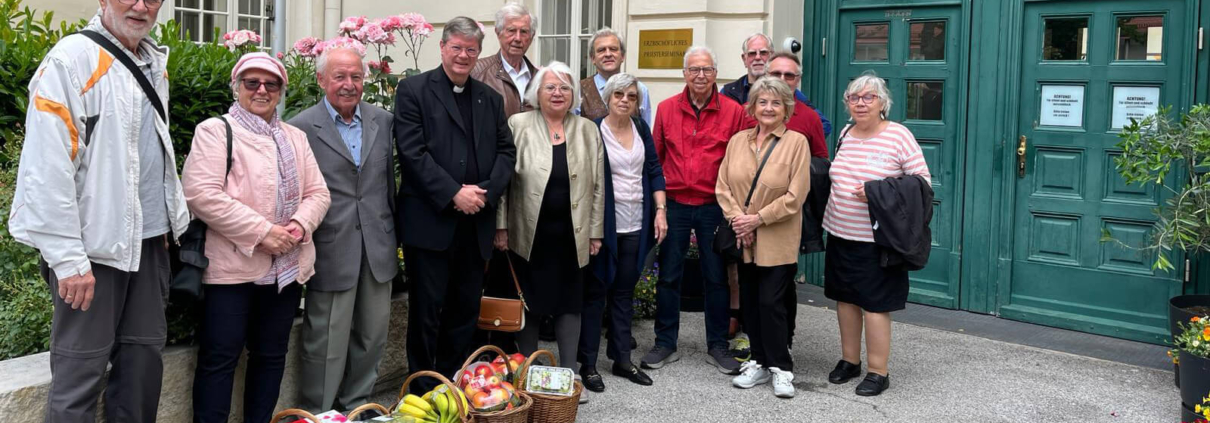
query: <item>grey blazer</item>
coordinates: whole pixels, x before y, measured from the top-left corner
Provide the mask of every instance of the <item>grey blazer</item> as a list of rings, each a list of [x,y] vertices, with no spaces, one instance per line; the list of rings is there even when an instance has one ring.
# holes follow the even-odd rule
[[[313,235],[316,251],[315,275],[308,283],[309,289],[324,291],[343,291],[353,288],[358,283],[363,251],[367,257],[374,279],[380,282],[391,281],[398,272],[397,238],[394,229],[395,194],[393,120],[392,114],[364,101],[360,104],[363,131],[360,171],[354,163],[348,148],[342,140],[326,107],[322,102],[301,112],[288,122],[305,132],[331,194],[331,205],[324,219]]]

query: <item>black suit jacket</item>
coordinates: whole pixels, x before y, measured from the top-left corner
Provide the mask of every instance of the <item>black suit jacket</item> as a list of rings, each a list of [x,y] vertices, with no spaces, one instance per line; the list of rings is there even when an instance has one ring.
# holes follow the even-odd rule
[[[930,224],[933,213],[933,191],[928,181],[918,175],[907,175],[867,182],[863,185],[867,196],[870,216],[875,225],[874,232],[875,244],[881,247],[880,267],[893,267],[901,265],[908,270],[920,270],[926,266],[931,249],[931,235]]]
[[[496,207],[514,171],[515,147],[505,115],[501,96],[482,82],[469,78],[466,87],[471,94],[473,124],[468,126],[463,120],[443,69],[439,68],[405,79],[398,85],[395,103],[394,130],[402,174],[396,217],[401,243],[406,246],[436,251],[446,251],[456,242],[476,242],[484,260],[490,256],[495,228]],[[454,240],[458,222],[466,216],[453,209],[452,199],[460,189],[467,165],[476,166],[483,181],[468,181],[486,190],[487,205],[473,216],[477,236],[476,240]],[[468,138],[475,142],[477,156],[474,163],[466,163]]]

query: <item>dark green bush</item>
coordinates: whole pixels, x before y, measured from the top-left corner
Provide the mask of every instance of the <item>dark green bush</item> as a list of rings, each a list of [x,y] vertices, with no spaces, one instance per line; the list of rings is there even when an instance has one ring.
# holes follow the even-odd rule
[[[57,28],[52,25],[53,13],[48,12],[40,14],[26,7],[22,8],[20,0],[0,0],[0,145],[17,136],[24,119],[28,98],[28,85],[41,60],[53,45],[65,34],[73,33],[79,24],[68,24],[62,21]]]

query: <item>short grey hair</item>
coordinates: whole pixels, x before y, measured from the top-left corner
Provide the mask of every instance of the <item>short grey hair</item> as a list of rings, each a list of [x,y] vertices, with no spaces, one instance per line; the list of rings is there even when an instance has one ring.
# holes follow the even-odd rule
[[[611,36],[616,38],[619,42],[621,54],[625,55],[626,51],[626,46],[622,36],[610,27],[606,26],[596,31],[589,41],[589,46],[590,50],[589,55],[590,58],[595,57],[595,44],[598,39]]]
[[[872,71],[867,71],[849,83],[842,96],[843,101],[847,101],[848,95],[855,94],[868,90],[873,90],[874,94],[878,95],[882,104],[881,112],[884,119],[889,115],[892,104],[891,94],[885,81]]]
[[[514,2],[509,2],[496,12],[494,25],[496,34],[499,35],[504,29],[505,22],[509,19],[514,18],[529,17],[531,33],[536,32],[538,22],[535,16],[522,4]]]
[[[458,16],[448,21],[443,28],[441,42],[445,44],[452,36],[469,37],[474,37],[478,42],[481,49],[482,43],[484,38],[484,34],[476,20],[465,16]]]
[[[683,68],[688,68],[688,61],[691,56],[702,54],[708,55],[711,60],[712,66],[717,68],[717,59],[715,53],[709,47],[701,45],[694,45],[687,49],[684,55],[683,64]]]
[[[756,114],[757,100],[760,95],[769,93],[773,94],[781,99],[784,105],[786,114],[784,120],[788,121],[793,114],[796,100],[793,88],[780,78],[769,76],[763,76],[751,85],[748,97],[748,102],[744,105],[745,109],[749,115],[755,118]]]
[[[336,47],[325,49],[316,59],[316,73],[321,75],[325,73],[330,54],[336,51],[348,51],[359,57],[359,60],[362,66],[363,78],[368,78],[370,74],[368,64],[365,60],[365,56],[359,51],[346,45],[340,45]]]
[[[638,87],[639,81],[635,76],[627,73],[618,73],[609,78],[603,89],[602,97],[607,106],[610,99],[615,92],[623,91],[629,87],[634,86],[638,92],[638,99],[636,108],[643,103],[643,95],[642,90]]]
[[[564,63],[556,60],[551,62],[539,70],[529,82],[525,95],[525,101],[537,110],[541,110],[541,106],[538,93],[545,77],[548,73],[553,72],[560,81],[572,87],[571,97],[572,101],[571,107],[568,112],[579,107],[580,97],[578,90],[579,85],[574,79],[574,74],[570,68]]]
[[[754,39],[759,37],[764,39],[771,50],[773,47],[773,43],[771,38],[765,34],[760,32],[758,32],[751,35],[744,40],[741,49],[741,53],[747,53],[748,46],[750,42]]]

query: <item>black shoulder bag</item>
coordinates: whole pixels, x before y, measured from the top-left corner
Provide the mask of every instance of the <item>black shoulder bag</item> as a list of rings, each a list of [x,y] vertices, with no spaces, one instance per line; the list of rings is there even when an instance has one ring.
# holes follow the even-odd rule
[[[722,256],[726,259],[737,260],[742,259],[742,252],[738,245],[737,236],[729,221],[723,221],[716,229],[712,247],[714,251]],[[743,206],[743,210],[747,211],[761,174],[773,150],[780,141],[780,137],[775,137],[772,143],[770,144],[763,157],[754,176],[751,187]]]
[[[175,270],[170,286],[170,294],[175,297],[190,300],[202,300],[202,281],[204,270],[208,265],[208,259],[205,255],[206,232],[208,228],[207,224],[199,218],[191,220],[187,229],[179,238],[179,252],[175,256],[173,269]],[[228,120],[222,116],[218,117],[223,121],[226,131],[226,173],[224,177],[224,188],[232,166],[232,153],[233,139],[232,128]]]

